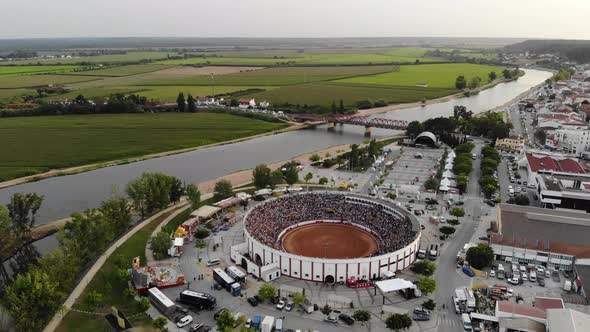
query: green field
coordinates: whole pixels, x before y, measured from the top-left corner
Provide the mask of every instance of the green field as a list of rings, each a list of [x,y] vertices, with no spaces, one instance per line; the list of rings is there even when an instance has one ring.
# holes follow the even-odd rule
[[[214,78],[215,85],[244,86],[280,86],[318,81],[333,80],[348,77],[352,77],[390,72],[394,67],[392,66],[351,66],[349,67],[286,67],[270,68],[233,74],[216,76]],[[145,82],[137,85],[157,85],[161,86],[166,85],[212,85],[213,80],[210,75],[200,75],[190,77],[163,79]]]
[[[0,101],[10,100],[11,98],[18,97],[24,95],[30,94],[31,95],[35,95],[37,91],[26,89],[0,89]]]
[[[140,61],[144,59],[149,60],[155,60],[166,59],[168,55],[177,55],[173,52],[129,52],[126,54],[102,55],[97,56],[51,59],[38,59],[28,60],[8,61],[0,62],[0,65],[15,65],[38,64],[76,64],[84,62],[85,63],[101,64],[108,63],[128,63]]]
[[[51,73],[68,72],[79,67],[77,66],[0,66],[0,75],[30,74],[35,73],[39,74],[40,73]]]
[[[272,90],[253,94],[245,96],[261,100],[266,100],[271,102],[271,104],[281,104],[288,103],[294,105],[318,105],[327,109],[334,100],[337,104],[341,98],[347,107],[355,107],[356,101],[366,100],[377,101],[382,100],[390,104],[399,103],[413,102],[421,100],[422,98],[431,99],[437,98],[459,92],[454,89],[430,88],[424,88],[405,86],[383,86],[367,84],[351,84],[327,82],[320,82],[287,86]]]
[[[72,75],[97,76],[105,77],[118,77],[134,75],[152,72],[169,68],[174,67],[172,66],[160,65],[144,64],[141,65],[135,65],[119,66],[102,69],[82,71],[69,73],[67,74]]]
[[[0,131],[2,135],[2,144],[0,148],[0,180],[4,180],[54,169],[127,158],[227,141],[242,137],[254,135],[282,128],[283,124],[272,123],[224,114],[202,113],[179,113],[163,114],[117,114],[113,115],[59,116],[8,118],[0,119]]]
[[[16,76],[8,75],[6,76],[0,76],[0,88],[10,89],[11,88],[18,88],[35,87],[46,86],[51,84],[56,85],[82,82],[100,79],[99,77],[87,76],[54,75],[22,75]]]
[[[418,84],[426,84],[430,87],[439,88],[454,88],[456,79],[458,75],[464,75],[468,80],[476,76],[482,77],[483,82],[488,82],[488,72],[495,71],[499,76],[503,69],[499,67],[473,64],[438,64],[434,65],[400,66],[400,71],[369,76],[349,78],[337,81],[344,83],[352,83],[386,85],[399,86],[415,86]]]
[[[213,92],[211,86],[138,86],[135,88],[140,88],[143,90],[137,93],[139,96],[144,96],[150,99],[156,99],[170,101],[175,101],[180,91],[183,92],[186,98],[190,92],[195,98],[202,97],[211,96]],[[276,89],[276,86],[216,86],[214,91],[216,95],[230,94],[230,93],[252,89],[262,89],[267,90]]]

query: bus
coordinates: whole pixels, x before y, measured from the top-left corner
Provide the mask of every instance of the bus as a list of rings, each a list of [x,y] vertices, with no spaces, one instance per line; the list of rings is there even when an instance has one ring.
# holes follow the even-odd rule
[[[245,273],[240,269],[236,266],[227,266],[225,270],[226,273],[235,280],[240,283],[244,283],[246,280],[246,273]]]
[[[153,288],[148,289],[148,295],[151,302],[161,313],[168,317],[172,316],[176,309],[175,303],[171,300],[157,288],[153,286]]]
[[[203,309],[212,310],[217,306],[216,299],[215,297],[209,294],[189,290],[185,290],[180,293],[180,302],[189,306],[203,310]]]
[[[213,278],[218,284],[224,288],[234,296],[239,296],[241,292],[241,288],[240,284],[235,281],[235,280],[222,270],[219,268],[213,268]]]

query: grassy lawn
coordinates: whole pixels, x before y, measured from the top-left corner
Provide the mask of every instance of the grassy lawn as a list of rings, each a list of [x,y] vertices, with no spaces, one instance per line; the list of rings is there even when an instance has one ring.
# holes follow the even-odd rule
[[[33,87],[46,86],[50,84],[58,85],[63,84],[76,83],[100,79],[100,77],[84,76],[58,75],[20,75],[16,76],[12,75],[7,75],[5,76],[0,76],[0,88],[20,88]]]
[[[423,88],[408,86],[396,86],[361,84],[350,84],[327,82],[322,82],[318,83],[303,84],[287,86],[272,90],[253,94],[246,96],[262,100],[268,100],[272,103],[289,103],[294,105],[299,104],[317,105],[329,107],[334,100],[337,104],[340,99],[343,99],[345,106],[354,107],[356,102],[362,100],[373,100],[371,101],[383,100],[389,103],[401,103],[418,101],[423,98],[432,99],[455,93],[458,91],[454,89],[430,88]]]
[[[0,148],[0,180],[7,180],[24,171],[38,173],[47,170],[121,159],[221,142],[262,133],[282,128],[284,124],[272,123],[224,114],[204,113],[163,113],[159,114],[124,114],[82,115],[10,118],[0,119],[0,133],[2,133],[3,143]]]
[[[394,66],[358,66],[356,67],[289,67],[271,68],[225,75],[215,76],[215,85],[242,86],[278,86],[318,81],[332,80],[341,78],[390,72]],[[137,85],[212,85],[212,79],[210,75],[199,75],[190,77],[181,78],[163,79],[150,82],[144,82]]]
[[[368,76],[351,78],[340,80],[337,82],[350,83],[371,84],[401,86],[416,86],[416,84],[428,84],[429,87],[438,88],[454,88],[457,76],[464,75],[468,81],[473,77],[477,76],[481,77],[484,83],[488,81],[488,72],[495,71],[499,76],[503,69],[499,67],[473,64],[438,64],[434,65],[400,66],[400,71]]]
[[[77,72],[69,73],[71,75],[96,76],[107,77],[118,77],[134,75],[146,73],[153,72],[173,67],[173,66],[145,64],[142,65],[130,65],[113,67],[102,69],[93,70]]]
[[[123,311],[135,327],[140,326],[149,326],[152,320],[147,314],[141,312],[135,302],[125,295],[123,290],[128,286],[112,275],[117,269],[117,262],[118,256],[122,256],[122,261],[131,263],[133,257],[140,256],[141,262],[145,265],[145,247],[150,236],[159,223],[174,212],[169,212],[156,219],[135,234],[111,255],[77,301],[73,308],[79,310],[105,313],[110,312],[110,307],[114,306]],[[84,331],[101,332],[109,332],[113,330],[103,316],[94,315],[70,311],[64,318],[56,330],[57,332],[79,331],[82,326]],[[90,308],[84,301],[86,294],[91,291],[102,293],[104,306],[97,308]],[[185,220],[191,209],[188,209],[174,218],[169,223],[179,223]]]
[[[76,66],[0,66],[0,75],[26,74],[37,73],[49,73],[68,72],[78,67]]]
[[[28,89],[0,89],[0,102],[10,100],[11,98],[21,96],[26,94],[37,95],[36,91]]]

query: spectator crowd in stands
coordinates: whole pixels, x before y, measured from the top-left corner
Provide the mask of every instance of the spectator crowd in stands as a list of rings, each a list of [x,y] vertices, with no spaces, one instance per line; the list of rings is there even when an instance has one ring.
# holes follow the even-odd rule
[[[378,236],[379,244],[379,254],[395,251],[404,247],[413,240],[416,234],[412,229],[411,221],[401,216],[386,210],[382,205],[371,202],[365,203],[355,201],[340,193],[323,193],[309,193],[295,194],[262,203],[250,211],[245,222],[247,231],[263,244],[276,249],[282,249],[279,235],[284,229],[297,224],[308,221],[337,220],[348,223],[360,225],[369,229]]]

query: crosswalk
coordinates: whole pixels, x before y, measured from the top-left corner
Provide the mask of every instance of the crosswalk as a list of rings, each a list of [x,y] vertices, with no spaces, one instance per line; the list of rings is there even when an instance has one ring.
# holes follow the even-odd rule
[[[459,315],[451,313],[445,312],[439,312],[437,318],[437,322],[438,332],[447,332],[462,331],[463,329],[462,323]]]

